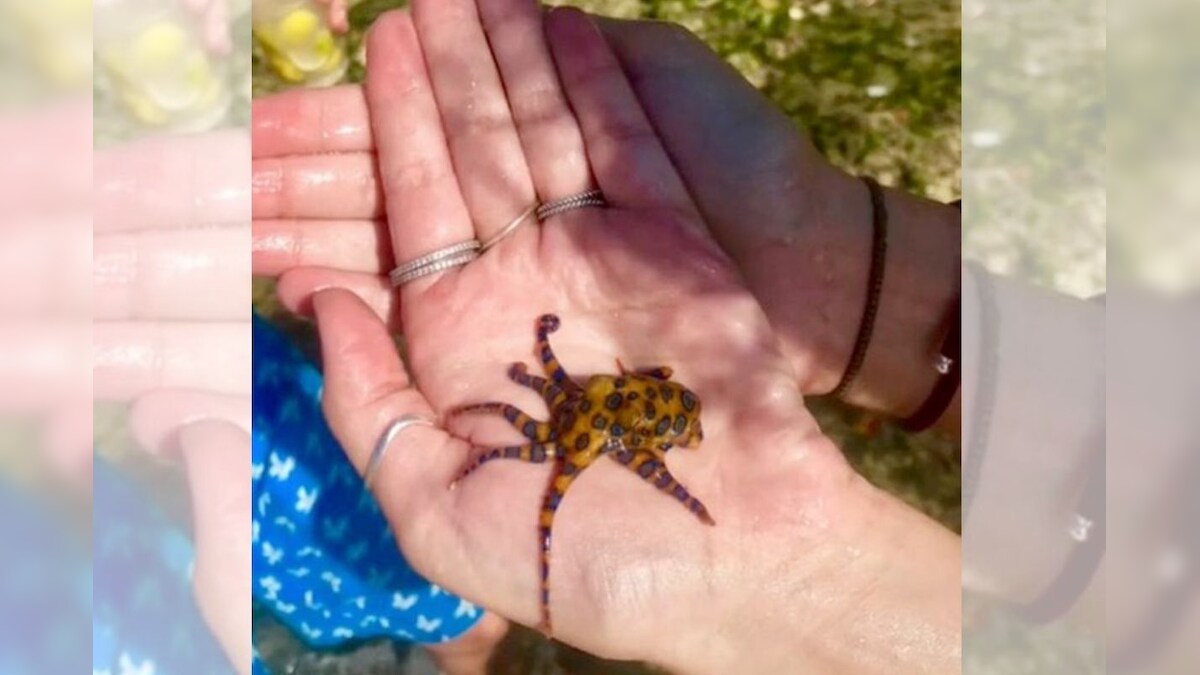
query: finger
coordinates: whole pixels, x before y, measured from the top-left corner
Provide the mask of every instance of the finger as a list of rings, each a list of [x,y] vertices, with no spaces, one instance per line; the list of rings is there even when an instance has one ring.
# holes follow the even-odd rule
[[[21,223],[14,227],[0,227],[0,315],[9,321],[22,317],[71,316],[90,317],[92,312],[92,234],[89,215],[84,211],[53,218],[44,217]]]
[[[459,184],[480,240],[487,240],[520,213],[525,211],[535,199],[532,181],[504,90],[473,0],[414,0],[412,7],[412,17],[426,61]]]
[[[286,309],[300,316],[312,316],[312,297],[320,291],[332,288],[344,289],[354,294],[381,319],[392,333],[400,333],[402,329],[399,298],[392,290],[387,278],[377,275],[357,273],[314,267],[302,267],[287,272],[280,279],[276,288],[277,296]]]
[[[253,160],[253,219],[286,218],[321,219],[369,219],[382,216],[384,211],[381,185],[374,156],[364,153],[347,154],[305,155]]]
[[[206,420],[221,420],[234,424],[249,434],[251,427],[251,403],[249,397],[220,395],[197,390],[177,389],[163,389],[153,391],[137,399],[130,409],[128,420],[131,435],[141,448],[151,455],[165,459],[182,459],[179,432],[189,424]]]
[[[0,323],[0,414],[7,416],[23,416],[44,412],[77,398],[79,393],[90,390],[92,337],[90,322],[39,322],[12,320]]]
[[[336,32],[343,33],[347,32],[349,29],[347,6],[347,0],[333,0],[330,4],[330,10],[329,19],[331,26]]]
[[[394,341],[373,311],[353,294],[343,290],[325,290],[316,294],[312,302],[320,337],[325,377],[323,408],[331,429],[360,473],[364,471],[375,443],[391,422],[402,416],[414,414],[436,421],[437,416],[423,395],[412,386],[400,360]],[[449,436],[438,427],[418,426],[405,429],[393,443],[378,469],[373,488],[381,503],[392,507],[393,524],[413,516],[408,505],[443,503],[446,490],[467,456],[467,444]]]
[[[0,147],[5,150],[0,166],[0,227],[29,218],[44,218],[46,213],[87,212],[94,208],[93,191],[104,183],[100,174],[92,175],[102,154],[92,152],[92,100],[81,97],[67,97],[57,103],[7,110],[0,118]]]
[[[676,24],[608,19],[597,19],[607,41],[615,51],[637,95],[714,235],[726,235],[720,243],[734,256],[762,243],[746,235],[746,223],[754,223],[764,236],[783,235],[769,225],[780,221],[777,212],[781,205],[803,204],[804,192],[818,191],[825,182],[815,150],[796,133],[794,123],[738,72],[697,37]],[[797,154],[810,156],[813,161],[796,163]]]
[[[593,186],[581,131],[562,89],[545,36],[542,8],[533,0],[495,0],[480,3],[479,9],[493,53],[503,78],[503,83],[537,193],[545,202],[581,193]]]
[[[75,400],[62,402],[51,414],[45,428],[45,447],[50,464],[60,478],[64,479],[75,487],[89,486],[92,478],[93,440],[93,406],[88,392],[76,392]]]
[[[92,351],[94,396],[100,400],[129,401],[155,388],[184,388],[205,390],[217,393],[249,395],[251,376],[251,329],[249,321],[224,323],[135,323],[123,322],[101,323],[95,325]]]
[[[205,38],[209,49],[219,56],[226,56],[232,51],[232,38],[230,34],[230,24],[228,3],[224,0],[217,0],[209,4],[204,17]]]
[[[249,137],[242,129],[191,136],[159,137],[116,147],[96,154],[94,162],[94,223],[96,232],[126,231],[150,229],[175,229],[198,226],[244,223],[250,210],[250,184],[247,168],[250,154]]]
[[[646,116],[615,56],[594,22],[584,12],[571,8],[557,8],[547,15],[547,34],[564,88],[583,132],[588,157],[600,187],[611,202],[622,207],[656,209],[669,208],[695,216],[696,210],[682,182]]]
[[[333,221],[288,219],[284,220],[253,220],[252,269],[255,275],[276,276],[289,269],[300,266],[316,266],[354,272],[384,273],[394,267],[387,222],[382,220],[337,220]]]
[[[334,153],[374,153],[374,147],[365,95],[360,85],[343,85],[329,88],[298,89],[255,99],[252,105],[252,151],[255,159],[275,158],[291,155]]]
[[[93,272],[93,311],[95,318],[103,320],[130,319],[220,320],[243,318],[250,300],[250,256],[235,253],[244,250],[248,233],[245,227],[98,235],[94,237]]]
[[[247,431],[227,422],[211,420],[192,424],[180,431],[180,442],[186,463],[192,506],[196,552],[193,586],[198,606],[210,629],[239,673],[249,673],[252,656],[251,634],[251,520],[245,515],[251,512],[251,442]]]
[[[474,228],[456,178],[439,117],[438,107],[428,78],[424,59],[411,18],[404,11],[393,11],[380,18],[373,26],[368,41],[367,95],[385,193],[393,250],[398,261],[409,261],[445,247],[475,239]],[[418,291],[432,283],[436,277],[430,275],[406,287]]]

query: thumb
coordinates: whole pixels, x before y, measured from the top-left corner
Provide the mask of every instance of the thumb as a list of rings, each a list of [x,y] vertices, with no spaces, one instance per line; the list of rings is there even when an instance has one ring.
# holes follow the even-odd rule
[[[320,336],[325,377],[323,408],[330,428],[361,475],[366,468],[377,443],[395,420],[412,414],[436,424],[437,417],[426,399],[411,383],[392,337],[374,311],[355,294],[339,289],[316,292],[312,302]],[[408,426],[393,439],[378,464],[371,488],[403,539],[403,527],[414,516],[409,505],[439,502],[469,454],[468,446],[436,426]]]
[[[251,520],[247,516],[251,509],[251,447],[249,435],[234,424],[221,421],[195,422],[181,430],[179,438],[181,450],[186,463],[192,501],[196,546],[196,560],[193,584],[198,606],[210,629],[239,673],[250,674],[252,652],[251,639]]]

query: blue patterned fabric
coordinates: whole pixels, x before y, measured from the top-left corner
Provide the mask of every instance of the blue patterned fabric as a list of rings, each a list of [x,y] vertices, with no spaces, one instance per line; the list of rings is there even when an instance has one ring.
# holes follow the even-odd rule
[[[375,501],[327,428],[319,405],[323,378],[286,337],[258,315],[253,322],[254,389],[253,394],[253,558],[255,598],[312,648],[328,648],[359,640],[386,637],[427,644],[451,640],[467,632],[482,616],[483,610],[448,593],[417,575],[403,558]]]
[[[0,539],[4,544],[0,554],[0,675],[38,675],[42,673],[86,672],[86,650],[91,641],[89,618],[92,613],[91,567],[86,541],[63,513],[38,490],[12,482],[5,471],[0,470]]]
[[[85,588],[91,592],[93,605],[91,645],[94,675],[231,675],[235,672],[198,611],[194,598],[191,580],[194,550],[185,532],[168,518],[151,496],[118,469],[96,455],[93,467],[93,555],[92,584]],[[68,672],[48,668],[39,672]],[[58,607],[57,603],[48,599],[49,606]]]

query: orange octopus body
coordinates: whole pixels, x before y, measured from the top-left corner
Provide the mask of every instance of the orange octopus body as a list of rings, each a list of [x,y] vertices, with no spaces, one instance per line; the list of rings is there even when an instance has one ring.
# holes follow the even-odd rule
[[[540,393],[548,405],[550,422],[539,422],[520,410],[504,403],[475,404],[458,409],[456,413],[483,412],[500,413],[534,443],[488,450],[463,472],[459,480],[493,459],[515,459],[536,463],[554,461],[555,469],[539,519],[541,549],[542,629],[547,635],[552,633],[549,606],[549,557],[553,516],[566,492],[578,475],[603,454],[634,471],[638,476],[679,501],[707,525],[715,524],[704,505],[670,474],[664,462],[666,452],[676,446],[696,449],[702,440],[699,397],[671,379],[671,368],[659,367],[612,375],[594,375],[581,386],[570,379],[554,355],[547,336],[559,328],[559,318],[545,314],[538,320],[537,347],[546,378],[529,375],[524,364],[514,364],[508,373],[511,379]]]

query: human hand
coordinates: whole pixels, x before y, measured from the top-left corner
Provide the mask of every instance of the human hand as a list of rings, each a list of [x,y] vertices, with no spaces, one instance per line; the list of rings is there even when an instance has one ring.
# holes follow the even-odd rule
[[[864,306],[871,244],[870,209],[864,187],[853,177],[829,165],[787,117],[695,37],[678,26],[658,22],[601,20],[600,24],[715,239],[735,262],[772,324],[806,394],[827,393],[838,383],[852,350]],[[280,298],[296,310],[314,289],[334,284],[351,289],[391,319],[394,330],[403,330],[383,274],[392,264],[374,163],[374,145],[361,88],[347,87],[289,92],[254,102],[255,199],[255,273],[281,275]],[[851,398],[854,402],[901,415],[914,409],[931,387],[925,362],[940,333],[947,303],[953,302],[958,272],[957,212],[889,191],[892,235],[887,272],[888,296],[876,324],[876,341],[890,348],[873,350]]]
[[[244,169],[249,149],[245,131],[230,130],[189,137],[159,137],[99,151],[95,159],[94,310],[94,391],[97,399],[132,404],[129,421],[133,437],[144,450],[163,459],[183,462],[190,489],[196,548],[194,587],[198,608],[239,673],[250,673],[250,492],[250,385],[249,258],[243,252],[248,236],[248,177]]]
[[[603,656],[646,659],[690,672],[774,672],[808,666],[827,672],[877,657],[916,659],[926,671],[950,670],[957,661],[957,542],[953,536],[857,479],[805,410],[790,366],[757,304],[709,233],[600,32],[580,12],[556,9],[545,20],[534,2],[417,0],[412,15],[396,12],[381,18],[370,35],[367,93],[386,202],[391,247],[401,262],[470,238],[485,240],[536,199],[578,194],[597,182],[612,208],[574,211],[523,229],[466,267],[404,286],[400,306],[415,389],[375,311],[345,290],[325,290],[312,297],[326,366],[325,409],[333,430],[360,471],[384,427],[405,413],[438,418],[461,404],[496,399],[523,405],[536,400],[506,382],[507,365],[532,351],[534,318],[551,311],[563,319],[554,344],[569,373],[611,372],[618,357],[631,366],[668,365],[703,401],[706,438],[698,453],[672,452],[670,467],[720,524],[711,528],[617,464],[602,460],[581,478],[559,509],[551,554],[551,605],[558,637]],[[375,490],[407,556],[418,570],[448,588],[518,621],[533,625],[539,615],[537,513],[545,488],[546,470],[497,461],[448,489],[471,455],[469,445],[439,428],[417,427],[404,431],[379,469]],[[461,419],[454,431],[503,445],[502,425],[486,419]],[[901,622],[903,629],[881,633],[880,620]]]
[[[251,511],[249,409],[213,407],[214,398],[179,392],[157,392],[142,398],[130,417],[135,439],[141,446],[163,458],[183,462],[191,501],[192,527],[195,549],[194,571],[190,579],[198,611],[237,673],[247,675],[251,672],[252,653],[251,640],[251,521],[246,515]]]

